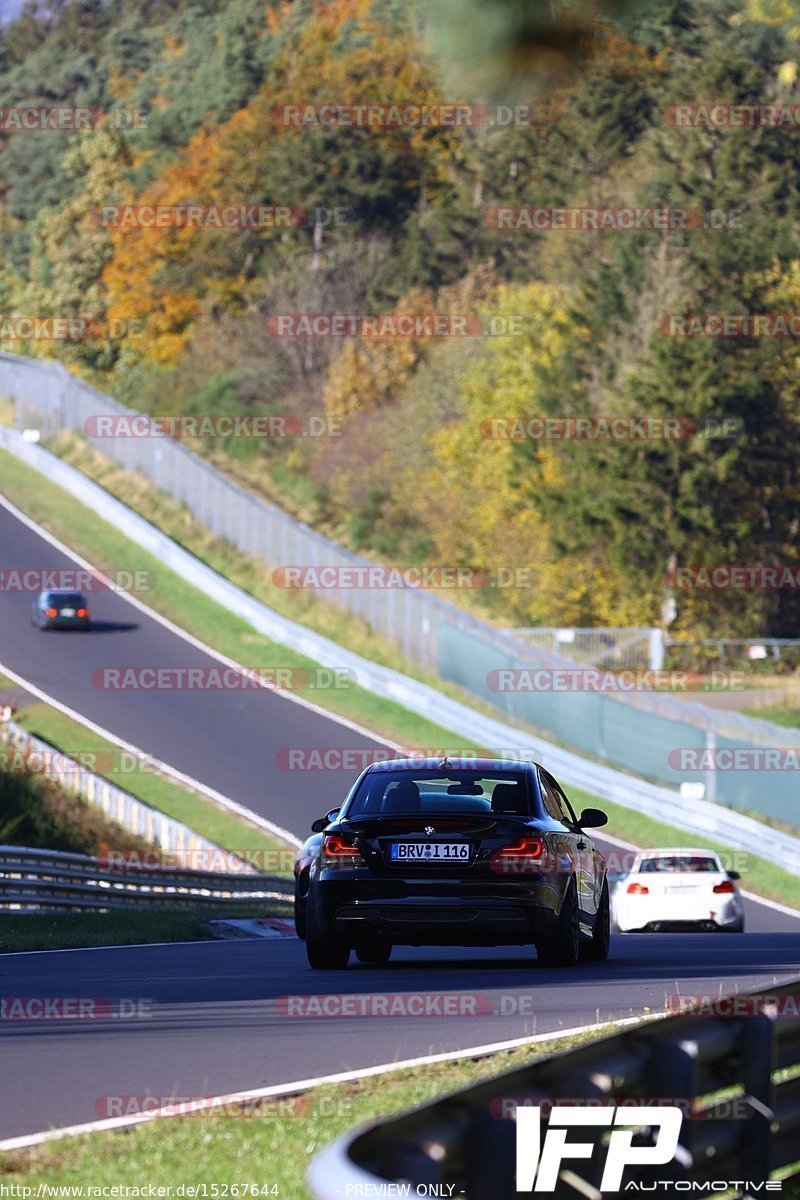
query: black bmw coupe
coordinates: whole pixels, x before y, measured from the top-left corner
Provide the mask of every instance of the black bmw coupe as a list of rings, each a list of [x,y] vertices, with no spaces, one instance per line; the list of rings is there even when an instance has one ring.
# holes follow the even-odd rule
[[[586,830],[606,825],[606,814],[589,808],[577,816],[562,788],[548,772],[533,762],[469,758],[436,760],[411,758],[371,764],[358,778],[343,803],[311,826],[314,832],[298,853],[295,869],[295,912],[297,933],[306,940],[308,963],[318,969],[344,968],[353,950],[361,962],[387,962],[394,945],[429,946],[533,945],[544,965],[574,966],[582,958],[605,960],[609,950],[609,897],[605,860]]]

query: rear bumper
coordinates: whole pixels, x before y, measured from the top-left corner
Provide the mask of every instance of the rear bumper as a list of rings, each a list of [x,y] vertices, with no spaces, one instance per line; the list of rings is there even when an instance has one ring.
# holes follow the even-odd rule
[[[550,903],[530,896],[505,895],[418,895],[359,897],[354,894],[337,896],[324,883],[313,889],[315,925],[322,932],[333,933],[353,945],[370,938],[379,938],[401,945],[461,945],[468,946],[525,945],[555,935],[558,918],[553,895],[548,896]]]
[[[709,903],[702,907],[696,902],[691,903],[683,902],[679,904],[655,897],[649,903],[646,898],[634,904],[621,903],[615,907],[615,918],[618,929],[622,932],[658,928],[662,930],[723,929],[737,925],[743,920],[743,907],[738,897],[726,898],[718,903]]]
[[[71,629],[86,630],[89,628],[90,622],[88,618],[43,618],[40,623],[42,628],[55,629]]]

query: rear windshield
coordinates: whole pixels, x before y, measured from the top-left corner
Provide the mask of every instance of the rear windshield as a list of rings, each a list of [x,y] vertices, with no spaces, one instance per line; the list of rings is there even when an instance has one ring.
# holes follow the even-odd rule
[[[677,856],[661,856],[643,859],[639,871],[644,873],[653,872],[685,872],[689,873],[708,872],[720,872],[721,868],[716,859],[704,856],[684,855]]]
[[[413,815],[420,813],[461,814],[529,815],[528,795],[525,776],[521,773],[495,772],[489,775],[474,771],[424,770],[420,771],[377,772],[366,777],[343,814],[350,818],[366,816]]]
[[[69,607],[81,607],[85,604],[83,597],[77,593],[51,593],[46,596],[46,602],[56,608]]]

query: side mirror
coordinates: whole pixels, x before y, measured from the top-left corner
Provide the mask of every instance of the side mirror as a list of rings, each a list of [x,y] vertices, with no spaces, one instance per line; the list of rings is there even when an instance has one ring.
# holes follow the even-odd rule
[[[736,881],[741,879],[741,875],[738,871],[732,870],[727,873],[730,880]]]
[[[583,810],[578,820],[577,824],[579,828],[596,828],[604,826],[608,823],[608,816],[601,810],[593,808],[588,808]]]
[[[323,832],[327,826],[339,812],[340,808],[329,810],[325,817],[317,819],[312,823],[311,830],[314,833]]]

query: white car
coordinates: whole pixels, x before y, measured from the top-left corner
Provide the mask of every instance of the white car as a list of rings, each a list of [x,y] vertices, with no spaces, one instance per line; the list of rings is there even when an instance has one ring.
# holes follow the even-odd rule
[[[697,929],[732,932],[744,932],[744,911],[742,899],[735,882],[740,877],[736,871],[727,872],[718,855],[708,850],[669,848],[641,850],[635,857],[631,871],[618,877],[612,898],[612,921],[619,932]]]

